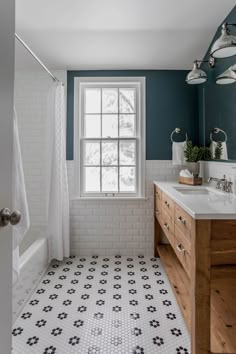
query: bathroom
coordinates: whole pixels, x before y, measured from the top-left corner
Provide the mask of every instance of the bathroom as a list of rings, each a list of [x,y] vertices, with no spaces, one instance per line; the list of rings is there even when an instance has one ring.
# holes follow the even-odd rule
[[[72,1],[69,6],[63,2],[38,2],[2,0],[0,7],[0,103],[1,107],[0,152],[1,169],[0,264],[0,354],[64,354],[68,353],[89,354],[181,354],[236,353],[236,145],[235,101],[236,85],[236,7],[234,1],[211,0],[194,3],[183,0],[174,5],[171,1],[100,1]],[[223,33],[225,42],[221,51],[219,39]]]

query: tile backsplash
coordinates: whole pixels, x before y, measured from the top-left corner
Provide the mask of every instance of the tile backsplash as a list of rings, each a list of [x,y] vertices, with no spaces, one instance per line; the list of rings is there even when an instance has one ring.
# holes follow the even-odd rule
[[[223,174],[224,176],[225,174],[227,179],[232,181],[233,183],[233,189],[235,194],[236,192],[236,163],[234,162],[217,162],[213,161],[209,162],[205,161],[201,163],[201,175],[205,178],[203,179],[207,179],[210,177],[223,178]]]

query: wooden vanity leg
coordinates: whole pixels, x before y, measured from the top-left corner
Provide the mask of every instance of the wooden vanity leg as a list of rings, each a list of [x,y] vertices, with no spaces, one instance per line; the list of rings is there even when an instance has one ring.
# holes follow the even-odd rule
[[[155,188],[155,184],[154,187],[154,257],[159,257],[159,254],[157,248],[158,245],[161,240],[161,227],[156,217],[155,213],[157,208],[155,195],[156,193]]]
[[[210,354],[210,268],[211,264],[210,259],[210,249],[211,227],[211,220],[196,220],[196,224],[195,231],[192,236],[193,238],[192,242],[191,273],[191,345],[191,354]]]

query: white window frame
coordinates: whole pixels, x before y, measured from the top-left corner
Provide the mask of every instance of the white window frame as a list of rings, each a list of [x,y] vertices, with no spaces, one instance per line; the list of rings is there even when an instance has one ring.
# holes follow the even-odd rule
[[[87,199],[141,199],[145,198],[145,170],[146,148],[146,94],[145,85],[146,87],[145,77],[74,77],[74,150],[75,172],[75,192],[76,198]],[[108,88],[120,87],[118,88],[135,88],[137,96],[136,105],[136,128],[137,134],[135,137],[125,138],[121,138],[121,140],[136,140],[136,193],[124,192],[111,192],[107,193],[103,192],[83,192],[83,168],[81,168],[83,160],[83,140],[93,140],[90,138],[84,138],[83,133],[83,104],[82,104],[84,89],[93,87]],[[106,140],[110,141],[112,138],[93,139],[95,140]],[[112,140],[119,140],[115,138]]]

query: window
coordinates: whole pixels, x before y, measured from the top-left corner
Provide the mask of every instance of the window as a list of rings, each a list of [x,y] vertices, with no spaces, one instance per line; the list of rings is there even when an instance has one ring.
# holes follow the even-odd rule
[[[145,78],[75,78],[75,138],[76,180],[77,194],[81,197],[104,197],[102,198],[121,197],[136,198],[143,197],[144,193],[145,132]]]

